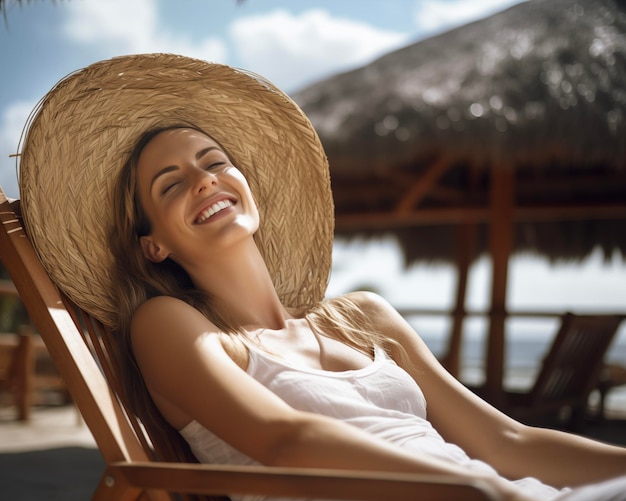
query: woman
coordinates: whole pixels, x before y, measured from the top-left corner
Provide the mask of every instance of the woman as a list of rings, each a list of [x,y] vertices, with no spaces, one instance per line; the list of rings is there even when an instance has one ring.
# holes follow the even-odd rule
[[[509,418],[472,394],[443,369],[424,343],[392,307],[373,294],[356,293],[330,301],[285,302],[275,283],[283,284],[273,268],[268,246],[284,256],[301,243],[288,240],[268,245],[259,229],[272,203],[289,198],[287,219],[298,203],[289,192],[293,185],[257,192],[248,185],[247,176],[272,174],[269,159],[243,155],[236,148],[251,140],[263,118],[256,114],[248,131],[224,133],[225,121],[216,126],[220,113],[230,121],[235,114],[232,96],[219,95],[215,100],[229,103],[223,112],[214,109],[210,132],[192,122],[193,113],[173,113],[167,123],[125,135],[126,161],[108,159],[105,174],[116,202],[102,207],[91,198],[77,210],[88,219],[98,210],[113,217],[106,226],[111,251],[108,286],[114,288],[115,327],[119,335],[128,392],[141,415],[150,415],[154,404],[166,421],[186,438],[199,460],[212,462],[447,474],[483,479],[506,499],[625,499],[626,450],[558,432],[527,427]],[[267,154],[267,137],[287,137],[288,130],[275,127],[259,140],[258,155]],[[303,130],[276,146],[288,159]],[[26,209],[39,191],[27,177],[23,201]],[[275,181],[310,166],[303,164],[273,176]],[[87,159],[96,156],[79,142]],[[102,90],[89,78],[89,88]],[[92,268],[99,265],[97,258],[89,263]]]

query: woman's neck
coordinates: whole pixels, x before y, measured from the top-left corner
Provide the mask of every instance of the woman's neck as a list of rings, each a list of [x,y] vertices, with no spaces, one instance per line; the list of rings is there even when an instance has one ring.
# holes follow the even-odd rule
[[[265,262],[253,240],[231,249],[222,259],[206,261],[199,267],[194,267],[194,271],[191,275],[196,287],[205,291],[211,296],[214,305],[225,317],[230,319],[234,324],[247,330],[252,330],[260,328],[277,329],[284,328],[287,320],[292,317],[280,301]]]

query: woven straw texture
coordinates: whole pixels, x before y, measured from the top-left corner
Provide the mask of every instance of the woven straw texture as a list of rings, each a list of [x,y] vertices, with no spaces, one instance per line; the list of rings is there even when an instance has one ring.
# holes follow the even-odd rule
[[[111,296],[111,270],[114,264],[108,249],[106,236],[112,220],[111,201],[115,178],[141,134],[150,128],[183,123],[198,126],[223,145],[247,179],[258,203],[261,219],[257,241],[283,303],[290,307],[305,307],[321,300],[325,293],[330,270],[333,229],[333,208],[327,160],[318,137],[306,117],[291,99],[262,78],[230,67],[174,55],[148,54],[121,57],[96,63],[63,79],[47,94],[34,111],[27,125],[20,161],[20,192],[25,223],[38,255],[54,281],[73,301],[107,325],[114,324],[116,316],[115,298]]]

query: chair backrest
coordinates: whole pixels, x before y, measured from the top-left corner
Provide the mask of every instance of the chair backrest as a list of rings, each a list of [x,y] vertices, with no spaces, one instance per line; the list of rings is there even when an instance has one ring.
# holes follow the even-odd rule
[[[43,268],[26,235],[21,218],[19,200],[9,201],[0,187],[0,257],[30,315],[32,322],[44,341],[71,395],[87,424],[106,463],[148,461],[157,459],[171,461],[193,461],[193,455],[182,455],[171,447],[172,441],[181,438],[169,436],[167,431],[146,428],[130,410],[121,397],[123,391],[112,362],[112,343],[110,331],[93,317],[74,305],[68,298],[60,293]],[[149,499],[172,499],[167,494],[152,492]],[[192,495],[188,499],[198,499]]]
[[[603,364],[604,356],[616,333],[619,325],[624,317],[619,315],[578,315],[567,313],[563,316],[561,326],[543,363],[535,383],[530,393],[530,406],[553,403],[560,404],[585,402],[598,380]]]

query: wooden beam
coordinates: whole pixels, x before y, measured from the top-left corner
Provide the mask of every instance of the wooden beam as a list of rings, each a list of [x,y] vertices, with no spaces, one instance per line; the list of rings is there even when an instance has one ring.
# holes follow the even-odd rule
[[[399,202],[396,206],[394,212],[400,214],[405,214],[416,208],[423,199],[432,189],[440,178],[451,166],[451,162],[444,157],[439,157],[417,180],[410,188],[408,192]]]
[[[337,214],[335,220],[335,229],[340,230],[377,229],[381,230],[423,225],[442,224],[458,224],[464,222],[474,222],[487,221],[489,217],[488,209],[481,207],[468,207],[464,208],[454,207],[455,208],[421,209],[404,214],[398,214],[391,211],[385,212],[363,212],[347,214]]]
[[[520,171],[520,177],[516,183],[516,191],[518,195],[525,196],[530,196],[540,194],[548,194],[552,195],[560,193],[564,193],[568,194],[574,191],[581,191],[586,193],[595,192],[605,193],[608,186],[614,189],[620,185],[626,188],[626,173],[615,171],[610,171],[603,174],[594,171],[583,173],[575,173],[569,172],[558,175],[540,172],[539,175],[526,176],[524,171]]]
[[[18,410],[18,419],[26,422],[30,420],[34,396],[34,385],[35,363],[33,337],[33,332],[32,327],[28,325],[24,325],[19,328],[18,334],[19,338],[17,350],[14,356],[13,366],[11,370],[15,379],[16,385],[16,402]]]
[[[414,226],[441,224],[452,224],[489,222],[492,214],[489,208],[473,206],[459,206],[453,207],[419,209],[406,213],[400,214],[393,211],[363,212],[336,215],[335,226],[338,231],[379,230],[386,230]],[[513,207],[511,215],[513,221],[548,221],[589,220],[600,219],[615,220],[626,219],[626,202],[618,203],[602,204],[584,204],[540,205],[520,207]]]
[[[546,204],[530,206],[515,207],[513,210],[513,218],[517,221],[556,221],[579,220],[610,219],[626,219],[626,203],[622,202],[602,202],[598,203],[562,204]]]
[[[443,364],[450,373],[458,379],[460,377],[461,367],[462,330],[466,314],[465,309],[466,293],[469,269],[471,264],[472,257],[475,241],[475,226],[472,224],[463,224],[458,227],[457,232],[457,282],[455,306],[452,314],[453,318],[452,326],[449,339],[448,351],[443,360]]]

